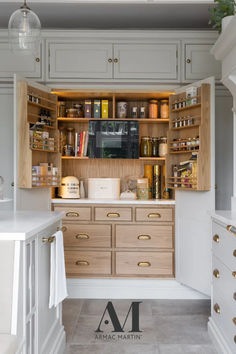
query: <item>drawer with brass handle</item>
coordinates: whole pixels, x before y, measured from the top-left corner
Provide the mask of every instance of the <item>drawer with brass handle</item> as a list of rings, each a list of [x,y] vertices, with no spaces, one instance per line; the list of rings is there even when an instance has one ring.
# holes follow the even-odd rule
[[[89,274],[94,275],[107,275],[111,274],[111,252],[102,251],[98,252],[94,251],[75,251],[65,250],[65,256],[66,274],[69,276],[77,276]]]
[[[91,208],[89,207],[81,207],[71,206],[73,207],[67,206],[59,206],[55,205],[54,208],[55,211],[64,211],[65,213],[65,215],[64,220],[79,221],[90,221],[91,219]]]
[[[220,278],[220,273],[218,269],[214,269],[213,272],[214,277],[216,278]]]
[[[129,207],[116,207],[118,208],[112,207],[95,207],[95,220],[98,221],[114,221],[112,220],[119,221],[131,221],[132,219],[132,209]]]
[[[235,258],[236,256],[236,238],[232,231],[233,230],[230,225],[228,225],[228,229],[232,230],[230,231],[228,231],[225,226],[220,225],[215,222],[213,222],[213,240],[212,244],[213,254],[219,258],[232,272],[236,270]]]
[[[162,249],[163,248],[168,249],[174,247],[173,236],[173,225],[141,225],[137,224],[133,225],[127,224],[125,225],[115,225],[116,247],[125,248],[158,248]]]
[[[217,243],[221,242],[220,241],[220,237],[218,235],[214,235],[213,237],[213,241]]]
[[[121,252],[117,251],[115,259],[116,261],[116,275],[127,275],[142,276],[147,275],[154,276],[173,277],[173,253],[171,252],[125,252]]]
[[[173,220],[173,213],[172,208],[147,208],[137,207],[135,213],[136,211],[136,221],[140,221],[157,222],[164,222],[162,221],[168,222],[172,222]]]
[[[67,224],[67,230],[64,234],[64,244],[65,248],[70,247],[111,247],[111,225],[84,224],[69,223],[71,224]]]

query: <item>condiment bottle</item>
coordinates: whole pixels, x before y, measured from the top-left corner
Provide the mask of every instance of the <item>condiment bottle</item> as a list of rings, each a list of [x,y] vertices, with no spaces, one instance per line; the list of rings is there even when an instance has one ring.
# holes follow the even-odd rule
[[[140,153],[141,157],[151,157],[152,155],[152,142],[151,138],[147,136],[143,136],[142,138],[141,136],[141,146]]]
[[[159,138],[155,137],[153,137],[152,140],[152,156],[154,157],[158,157],[159,155]]]

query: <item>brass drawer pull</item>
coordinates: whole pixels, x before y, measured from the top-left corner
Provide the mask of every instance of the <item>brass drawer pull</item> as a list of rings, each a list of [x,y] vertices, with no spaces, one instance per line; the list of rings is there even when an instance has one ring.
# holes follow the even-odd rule
[[[161,214],[157,213],[149,213],[148,216],[148,218],[160,218],[161,216]]]
[[[236,278],[236,271],[233,271],[232,274],[233,277]]]
[[[67,212],[66,215],[68,217],[79,217],[79,213],[77,212]]]
[[[233,252],[233,256],[236,257],[236,248]]]
[[[213,305],[215,306],[213,307],[215,312],[218,314],[220,314],[220,307],[217,303]]]
[[[89,235],[81,233],[82,234],[78,234],[74,237],[77,239],[89,239]]]
[[[234,337],[234,341],[236,344],[236,334]]]
[[[109,212],[111,213],[107,213],[107,217],[119,218],[120,216],[120,214],[119,213],[115,213]]]
[[[76,265],[79,266],[89,266],[89,262],[84,260],[78,260],[77,262],[76,260]]]
[[[67,231],[67,227],[63,226],[64,227],[58,227],[57,230],[58,231],[66,232]]]
[[[235,236],[236,236],[236,232],[232,231],[233,228],[235,228],[231,225],[228,225],[226,228],[228,232],[229,232]]]
[[[115,58],[114,61],[114,63],[118,63],[118,58]]]
[[[220,273],[218,269],[214,269],[213,274],[215,277],[216,278],[220,278]]]
[[[150,240],[151,238],[151,236],[149,235],[139,235],[137,238],[140,240]]]
[[[213,236],[213,241],[217,243],[221,242],[220,241],[220,239],[219,234],[218,236],[217,234]]]
[[[236,325],[236,318],[235,316],[232,320],[235,325]]]
[[[236,302],[236,291],[233,295],[233,298]]]
[[[150,267],[151,265],[151,263],[149,262],[139,262],[138,265],[140,267]]]
[[[46,237],[42,238],[42,242],[47,243],[45,242],[49,243],[53,243],[55,240],[55,236],[50,236],[52,237],[44,238]]]

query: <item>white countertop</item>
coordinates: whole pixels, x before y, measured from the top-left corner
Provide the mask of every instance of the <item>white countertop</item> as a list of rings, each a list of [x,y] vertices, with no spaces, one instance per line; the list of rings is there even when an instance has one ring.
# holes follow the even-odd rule
[[[67,199],[57,198],[50,201],[55,204],[110,204],[108,205],[114,204],[127,205],[125,204],[143,205],[147,204],[148,205],[175,205],[175,200],[115,200],[103,199],[105,200],[99,199]]]
[[[9,211],[0,211],[0,240],[25,240],[36,234],[54,223],[62,219],[64,215],[64,212],[60,212],[28,211],[21,211],[17,212]]]
[[[217,210],[213,212],[211,212],[211,216],[212,218],[221,222],[227,225],[232,225],[236,227],[236,211],[223,211]]]

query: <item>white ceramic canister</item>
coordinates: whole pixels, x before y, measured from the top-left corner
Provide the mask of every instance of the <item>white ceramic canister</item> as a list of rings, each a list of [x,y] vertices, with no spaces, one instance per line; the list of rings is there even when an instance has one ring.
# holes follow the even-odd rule
[[[127,102],[123,101],[121,101],[117,103],[117,118],[127,118],[128,105]]]

